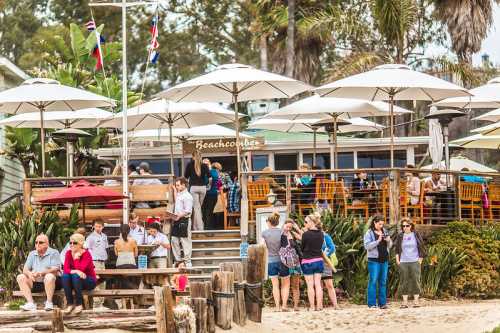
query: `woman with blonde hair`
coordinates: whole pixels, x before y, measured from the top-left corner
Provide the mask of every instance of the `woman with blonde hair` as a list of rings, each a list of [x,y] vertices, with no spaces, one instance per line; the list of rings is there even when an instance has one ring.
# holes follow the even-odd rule
[[[187,165],[183,176],[189,180],[189,190],[193,198],[193,212],[192,216],[193,230],[204,230],[202,211],[201,208],[205,197],[210,176],[209,174],[209,170],[206,164],[202,163],[201,155],[199,151],[194,151],[192,155],[192,159]]]
[[[321,217],[318,213],[308,215],[305,219],[305,226],[303,231],[299,236],[301,239],[301,250],[302,254],[301,263],[301,267],[307,286],[307,293],[309,302],[310,310],[322,311],[323,307],[323,292],[321,280],[324,269],[323,255],[322,248],[324,241],[324,235],[322,229]]]
[[[96,287],[97,277],[95,272],[91,254],[84,247],[85,237],[80,234],[73,234],[70,238],[70,251],[67,252],[65,257],[62,281],[68,307],[65,311],[66,315],[72,312],[76,314],[82,313],[82,307],[83,301],[82,290],[92,290]],[[73,290],[75,294],[73,298]]]

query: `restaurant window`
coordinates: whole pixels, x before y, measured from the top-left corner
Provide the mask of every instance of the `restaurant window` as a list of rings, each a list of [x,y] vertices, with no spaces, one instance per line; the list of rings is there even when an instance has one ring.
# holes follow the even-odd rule
[[[135,159],[129,161],[129,165],[134,164],[137,168],[141,162],[146,162],[149,164],[152,174],[170,174],[170,159]],[[181,176],[181,158],[174,158],[174,171],[176,176]],[[189,159],[185,159],[185,166],[191,160]]]
[[[260,171],[264,168],[269,165],[269,160],[268,155],[252,155],[252,170],[255,171]]]
[[[372,151],[370,152],[358,152],[358,168],[390,168],[390,151]],[[406,167],[406,150],[398,150],[394,152],[394,167]]]
[[[274,155],[275,165],[275,170],[297,170],[298,168],[298,155],[296,154],[276,154]]]
[[[340,169],[349,169],[354,168],[354,154],[351,152],[342,152],[338,154],[338,161]],[[330,169],[330,153],[318,153],[316,156],[316,165],[322,169]],[[313,166],[313,154],[308,153],[303,155],[303,162],[308,164],[309,166]]]

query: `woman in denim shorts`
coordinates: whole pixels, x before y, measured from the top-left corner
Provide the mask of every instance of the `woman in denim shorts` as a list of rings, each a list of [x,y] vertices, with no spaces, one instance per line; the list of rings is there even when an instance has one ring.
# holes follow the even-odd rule
[[[296,223],[293,219],[287,219],[283,227],[283,232],[281,240],[281,247],[285,247],[289,244],[295,249],[300,259],[302,257],[301,254],[300,247],[297,241],[300,233],[300,229]],[[290,287],[292,295],[294,312],[299,310],[300,292],[300,282],[302,273],[301,269],[300,264],[293,268],[289,268],[282,264],[286,268],[287,268],[290,276]]]
[[[278,227],[280,215],[277,212],[268,217],[267,222],[268,229],[262,232],[262,237],[267,248],[268,252],[268,275],[271,280],[273,288],[273,297],[275,302],[276,310],[279,311],[282,309],[287,312],[287,302],[289,295],[290,281],[288,268],[281,263],[279,252],[281,245],[281,240],[282,230]],[[280,279],[281,281],[281,291],[280,288]]]
[[[301,236],[301,253],[302,251],[301,267],[307,286],[307,291],[309,302],[310,310],[320,311],[323,307],[323,292],[321,282],[321,277],[324,269],[322,247],[324,240],[324,236],[322,230],[321,218],[319,214],[311,214],[306,217],[304,231]]]

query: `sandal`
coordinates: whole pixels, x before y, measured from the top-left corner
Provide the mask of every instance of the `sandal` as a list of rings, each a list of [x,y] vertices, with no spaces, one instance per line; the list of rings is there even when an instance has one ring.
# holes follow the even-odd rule
[[[401,304],[400,308],[402,309],[406,309],[409,308],[408,304]]]
[[[421,306],[418,304],[413,304],[413,308],[418,308]]]

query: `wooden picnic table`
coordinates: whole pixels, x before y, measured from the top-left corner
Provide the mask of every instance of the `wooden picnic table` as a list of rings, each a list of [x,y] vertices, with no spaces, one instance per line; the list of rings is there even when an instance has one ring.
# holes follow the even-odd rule
[[[179,274],[180,270],[177,268],[148,268],[146,269],[113,269],[95,270],[96,274],[97,275],[102,278],[125,277],[140,277],[143,281],[147,282],[154,281],[161,281],[162,286],[170,286],[170,277],[175,274]],[[201,270],[190,268],[185,268],[181,270],[187,274],[201,274]]]

